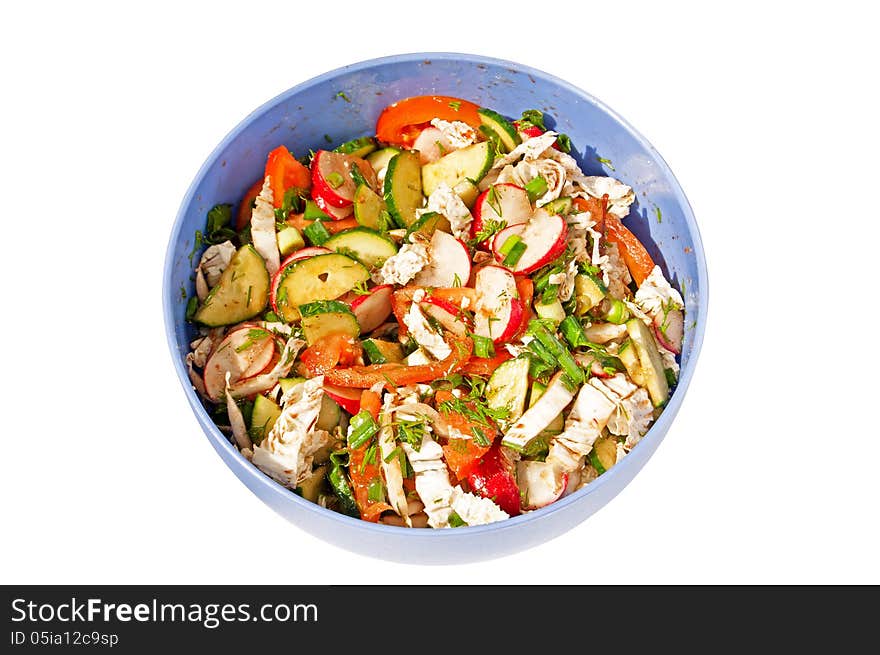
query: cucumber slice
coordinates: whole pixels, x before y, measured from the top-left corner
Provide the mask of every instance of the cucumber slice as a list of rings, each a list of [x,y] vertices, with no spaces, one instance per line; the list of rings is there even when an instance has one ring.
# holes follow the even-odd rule
[[[284,322],[291,322],[298,317],[297,307],[319,300],[331,300],[339,297],[370,278],[368,269],[358,261],[338,253],[329,253],[294,262],[283,269],[282,276],[278,283],[275,299],[278,313]]]
[[[264,260],[249,243],[239,249],[233,256],[228,266],[222,274],[218,283],[211,291],[195,314],[194,319],[201,324],[212,327],[235,324],[260,314],[266,306],[269,294],[269,276]]]
[[[286,394],[290,389],[306,380],[302,377],[292,377],[290,378],[283,378],[279,379],[279,385],[283,394]]]
[[[362,137],[346,142],[334,149],[334,152],[351,155],[362,158],[376,150],[377,146],[376,140],[371,137]]]
[[[325,465],[315,469],[310,476],[301,482],[297,487],[295,491],[305,499],[313,503],[317,503],[324,487],[324,482],[328,467]]]
[[[320,412],[315,424],[316,429],[332,432],[336,426],[340,425],[343,416],[341,407],[331,398],[325,393],[322,397],[322,402]]]
[[[565,319],[566,315],[561,302],[558,298],[549,304],[544,304],[538,300],[534,303],[534,309],[539,318],[552,321],[557,326]]]
[[[661,356],[654,341],[654,336],[641,319],[635,318],[626,322],[626,327],[636,351],[644,379],[644,384],[648,391],[654,406],[658,407],[663,405],[669,397],[669,386],[666,378]]]
[[[517,131],[509,121],[499,114],[490,109],[484,108],[479,108],[478,113],[482,124],[492,130],[498,137],[508,153],[521,143],[521,139]]]
[[[397,253],[397,247],[394,242],[371,229],[364,227],[359,227],[343,231],[338,233],[324,242],[323,246],[331,250],[340,252],[356,259],[369,268],[380,267],[390,257]]]
[[[504,362],[495,370],[486,385],[485,394],[488,406],[493,409],[504,408],[508,410],[507,417],[500,421],[503,428],[514,423],[523,413],[529,388],[529,372],[530,360],[526,357],[519,357]]]
[[[571,197],[560,197],[544,205],[543,208],[551,214],[568,215],[571,211],[573,205],[573,201]]]
[[[342,411],[339,405],[334,401],[326,393],[322,395],[322,403],[318,418],[315,425],[316,428],[328,431],[332,431],[342,421]],[[289,378],[283,378],[278,381],[282,391],[282,394],[286,394],[291,388],[305,381],[304,377],[293,377]],[[314,461],[319,462],[317,453]]]
[[[447,218],[441,214],[436,212],[428,212],[420,216],[407,230],[404,242],[410,242],[409,236],[414,233],[419,233],[430,239],[430,238],[437,229],[447,232],[451,232],[451,226]]]
[[[257,395],[254,400],[253,408],[248,433],[253,443],[258,445],[265,438],[274,425],[281,413],[281,409],[276,403],[261,395]]]
[[[280,254],[285,257],[298,250],[302,249],[305,245],[303,238],[298,229],[292,226],[288,226],[280,230],[276,235]]]
[[[601,437],[593,444],[593,449],[590,454],[590,462],[600,475],[615,465],[617,457],[617,445],[614,440],[606,437]]]
[[[301,323],[306,341],[310,346],[322,337],[331,334],[343,334],[353,337],[359,336],[360,330],[358,321],[346,303],[335,300],[322,300],[302,305],[298,308],[302,318]]]
[[[415,210],[421,207],[423,202],[422,187],[422,169],[420,165],[418,154],[412,151],[401,151],[392,158],[388,165],[383,185],[384,197],[389,213],[400,228],[409,227],[416,219]]]
[[[382,219],[383,212],[387,212],[384,200],[365,184],[360,184],[356,190],[353,201],[354,213],[355,218],[359,224],[365,227],[377,230],[387,229],[387,226]]]
[[[605,292],[602,285],[595,279],[588,275],[582,274],[578,274],[575,279],[576,313],[579,317],[585,314],[592,308],[600,303],[605,298]]]
[[[421,169],[423,191],[427,197],[442,183],[446,183],[450,188],[454,188],[466,178],[478,182],[490,169],[494,160],[492,149],[489,142],[480,142],[459,150],[449,153],[435,162],[425,164]]]
[[[639,386],[645,386],[645,379],[639,362],[638,355],[632,341],[628,339],[619,348],[617,354],[632,381]]]
[[[370,364],[398,363],[403,361],[403,351],[401,345],[397,343],[375,339],[368,339],[362,342],[363,351],[368,357]]]
[[[453,188],[453,192],[460,197],[468,209],[472,209],[480,192],[479,187],[471,180],[466,178],[456,184]]]
[[[373,168],[377,175],[384,169],[387,169],[389,163],[392,158],[400,152],[400,149],[393,147],[387,147],[375,151],[366,156],[366,160]]]

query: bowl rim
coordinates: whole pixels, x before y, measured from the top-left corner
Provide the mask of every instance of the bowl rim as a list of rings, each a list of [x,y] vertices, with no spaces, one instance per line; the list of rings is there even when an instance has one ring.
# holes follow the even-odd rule
[[[651,152],[662,172],[670,181],[672,195],[680,207],[692,239],[699,284],[696,325],[692,333],[692,344],[687,366],[682,368],[677,386],[661,416],[651,426],[639,443],[661,442],[678,412],[694,373],[703,342],[708,310],[708,274],[702,240],[691,206],[671,168],[652,144],[625,119],[597,98],[577,86],[544,71],[512,61],[467,53],[443,52],[414,52],[369,59],[340,67],[299,83],[262,104],[239,122],[209,154],[186,191],[176,216],[167,245],[163,275],[163,309],[166,337],[176,372],[198,421],[214,448],[229,455],[225,462],[244,481],[242,475],[282,503],[292,503],[305,511],[314,513],[316,519],[334,520],[347,527],[376,535],[406,535],[412,538],[453,539],[465,532],[469,536],[514,529],[563,511],[627,474],[627,458],[581,489],[542,508],[499,522],[450,530],[417,530],[369,522],[329,510],[303,498],[276,482],[243,457],[212,421],[192,386],[182,358],[178,356],[175,322],[175,293],[171,287],[175,246],[181,234],[183,220],[201,182],[216,163],[227,146],[257,118],[282,102],[306,89],[341,75],[393,64],[432,60],[454,61],[506,68],[563,88],[581,97],[610,116],[646,150]],[[244,483],[255,493],[254,486]]]

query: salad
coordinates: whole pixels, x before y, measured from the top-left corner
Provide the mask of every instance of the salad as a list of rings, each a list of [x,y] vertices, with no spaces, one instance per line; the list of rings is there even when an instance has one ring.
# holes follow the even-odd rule
[[[380,113],[374,134],[296,157],[282,144],[268,154],[264,173],[237,203],[212,207],[192,253],[196,294],[187,303],[187,317],[199,331],[186,358],[191,380],[218,425],[251,463],[282,486],[319,505],[363,520],[397,526],[444,528],[486,524],[544,507],[596,480],[634,449],[666,403],[676,383],[683,336],[684,301],[624,222],[634,200],[633,189],[613,177],[585,175],[570,153],[570,139],[546,128],[542,112],[527,109],[516,121],[457,97],[421,96],[397,101]]]

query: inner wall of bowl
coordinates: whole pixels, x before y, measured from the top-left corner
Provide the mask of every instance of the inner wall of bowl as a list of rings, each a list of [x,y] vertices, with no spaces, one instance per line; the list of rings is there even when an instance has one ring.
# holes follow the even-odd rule
[[[343,69],[336,75],[291,90],[281,96],[271,108],[258,110],[246,127],[235,132],[226,145],[209,162],[180,225],[173,256],[172,283],[166,293],[178,293],[174,306],[175,337],[182,358],[195,331],[184,320],[186,301],[178,291],[185,288],[187,297],[194,293],[191,272],[199,253],[190,260],[195,231],[203,228],[207,211],[218,202],[237,203],[247,188],[262,175],[267,153],[282,143],[297,156],[336,145],[345,140],[374,133],[375,122],[385,105],[412,95],[434,94],[459,96],[516,119],[524,109],[536,108],[546,112],[548,127],[570,135],[576,159],[587,174],[612,175],[634,188],[637,198],[626,224],[642,241],[676,287],[684,292],[688,313],[681,366],[685,369],[693,349],[699,292],[698,265],[684,212],[675,194],[676,183],[665,175],[656,152],[644,146],[608,112],[567,85],[548,82],[512,65],[470,62],[439,56],[430,59],[376,63],[364,68]],[[599,158],[609,161],[613,171],[601,162]]]

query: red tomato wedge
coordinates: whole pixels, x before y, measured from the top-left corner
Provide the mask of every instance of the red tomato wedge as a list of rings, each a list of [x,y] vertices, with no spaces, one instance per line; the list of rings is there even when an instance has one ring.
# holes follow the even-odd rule
[[[378,139],[389,144],[408,147],[412,145],[420,131],[419,127],[435,118],[451,121],[462,121],[477,130],[481,123],[478,112],[479,105],[455,97],[427,95],[411,97],[395,102],[384,109],[376,124],[376,134]]]
[[[280,208],[283,203],[284,193],[291,188],[297,188],[307,192],[311,186],[311,177],[309,169],[293,157],[286,147],[282,145],[270,152],[267,161],[265,173],[270,179],[270,184],[273,194],[273,203],[276,208]]]

